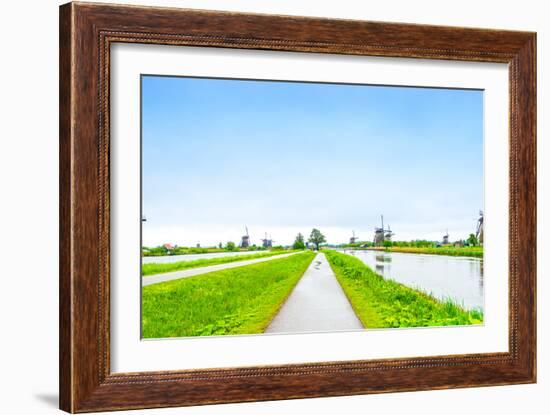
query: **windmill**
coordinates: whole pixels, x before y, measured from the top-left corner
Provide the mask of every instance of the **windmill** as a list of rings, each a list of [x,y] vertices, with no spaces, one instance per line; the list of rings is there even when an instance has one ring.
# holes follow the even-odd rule
[[[389,225],[388,224],[388,229],[384,229],[383,215],[381,215],[381,227],[375,227],[374,241],[373,241],[376,246],[381,246],[384,242],[386,240],[391,240],[391,237],[395,235],[391,229]]]
[[[445,245],[449,244],[449,237],[448,230],[447,228],[446,233],[443,237],[443,239],[442,244]]]
[[[355,244],[357,242],[358,238],[355,234],[355,231],[352,231],[352,237],[351,237],[349,242],[350,246],[351,244]]]
[[[483,245],[483,229],[484,215],[482,210],[480,210],[479,213],[479,217],[477,221],[476,237],[480,245]]]
[[[388,229],[386,231],[385,236],[385,240],[391,240],[391,237],[395,235],[391,230],[389,225],[388,224]]]
[[[262,246],[267,249],[267,248],[271,248],[273,245],[273,241],[271,238],[271,234],[268,240],[267,233],[266,231],[265,235],[265,238],[260,240],[262,241]]]
[[[240,247],[243,248],[248,248],[250,245],[250,239],[247,226],[245,226],[246,234],[242,236]]]

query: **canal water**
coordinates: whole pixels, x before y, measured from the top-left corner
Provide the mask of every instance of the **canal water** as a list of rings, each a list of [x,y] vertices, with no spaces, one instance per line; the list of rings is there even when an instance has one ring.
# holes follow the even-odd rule
[[[361,250],[345,250],[344,252],[354,256],[361,260],[373,270],[387,279],[391,279],[413,288],[419,289],[430,294],[439,299],[450,299],[468,309],[483,309],[484,303],[483,260],[479,258],[459,257],[436,255],[415,254]]]
[[[267,251],[240,251],[238,252],[220,252],[197,254],[176,255],[168,256],[146,256],[142,257],[142,264],[153,263],[169,263],[185,261],[190,261],[200,259],[208,259],[220,257],[236,256],[245,255],[249,255]]]

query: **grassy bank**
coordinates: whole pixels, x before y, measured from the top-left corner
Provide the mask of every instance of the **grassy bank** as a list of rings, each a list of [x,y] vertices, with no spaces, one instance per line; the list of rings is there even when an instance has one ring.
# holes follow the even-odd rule
[[[360,260],[354,257],[333,251],[325,251],[326,256],[332,268],[359,318],[367,328],[412,327],[459,325],[481,324],[483,320],[483,314],[478,311],[467,311],[449,301],[445,302],[440,301],[422,292],[413,289],[391,280],[386,280],[374,272]]]
[[[412,253],[421,254],[444,255],[451,256],[458,256],[482,258],[483,256],[483,247],[410,247],[380,247],[378,248],[369,248],[367,249],[391,252]]]
[[[172,249],[167,249],[161,246],[156,247],[142,247],[142,256],[164,256],[196,254],[211,253],[228,252],[228,249],[209,247],[210,248],[190,247],[176,247]]]
[[[276,252],[267,252],[245,255],[225,256],[214,258],[208,258],[189,261],[182,261],[170,263],[148,263],[142,265],[142,275],[147,276],[189,269],[194,268],[227,263],[273,256],[292,252],[294,251],[278,251]]]
[[[262,333],[310,264],[315,254],[309,251],[287,257],[251,265],[143,287],[142,296],[142,321],[143,337],[148,338],[235,334],[251,334]]]

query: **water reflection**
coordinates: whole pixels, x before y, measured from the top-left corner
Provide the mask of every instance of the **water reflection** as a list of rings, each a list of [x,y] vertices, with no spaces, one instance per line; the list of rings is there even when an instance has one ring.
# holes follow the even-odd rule
[[[467,308],[483,308],[484,299],[483,260],[479,258],[457,257],[434,255],[413,254],[370,251],[353,251],[345,250],[349,254],[355,256],[385,278],[394,280],[411,287],[421,289],[440,299],[449,298]]]
[[[376,261],[381,262],[391,262],[392,260],[391,255],[376,255]]]

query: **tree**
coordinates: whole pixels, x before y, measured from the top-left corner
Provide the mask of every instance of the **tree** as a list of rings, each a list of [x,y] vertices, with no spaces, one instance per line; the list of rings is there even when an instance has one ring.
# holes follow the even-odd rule
[[[236,247],[235,243],[230,241],[228,243],[227,241],[226,248],[224,248],[228,251],[235,251]]]
[[[316,250],[319,250],[319,245],[322,243],[326,242],[325,236],[317,229],[313,228],[309,237],[308,241],[314,244],[316,248]]]
[[[305,249],[306,245],[305,247],[304,237],[301,233],[297,233],[299,234],[297,235],[293,245],[293,249],[297,250],[301,250]]]
[[[470,246],[477,246],[479,242],[478,241],[477,237],[472,233],[473,234],[470,234],[466,242]]]

